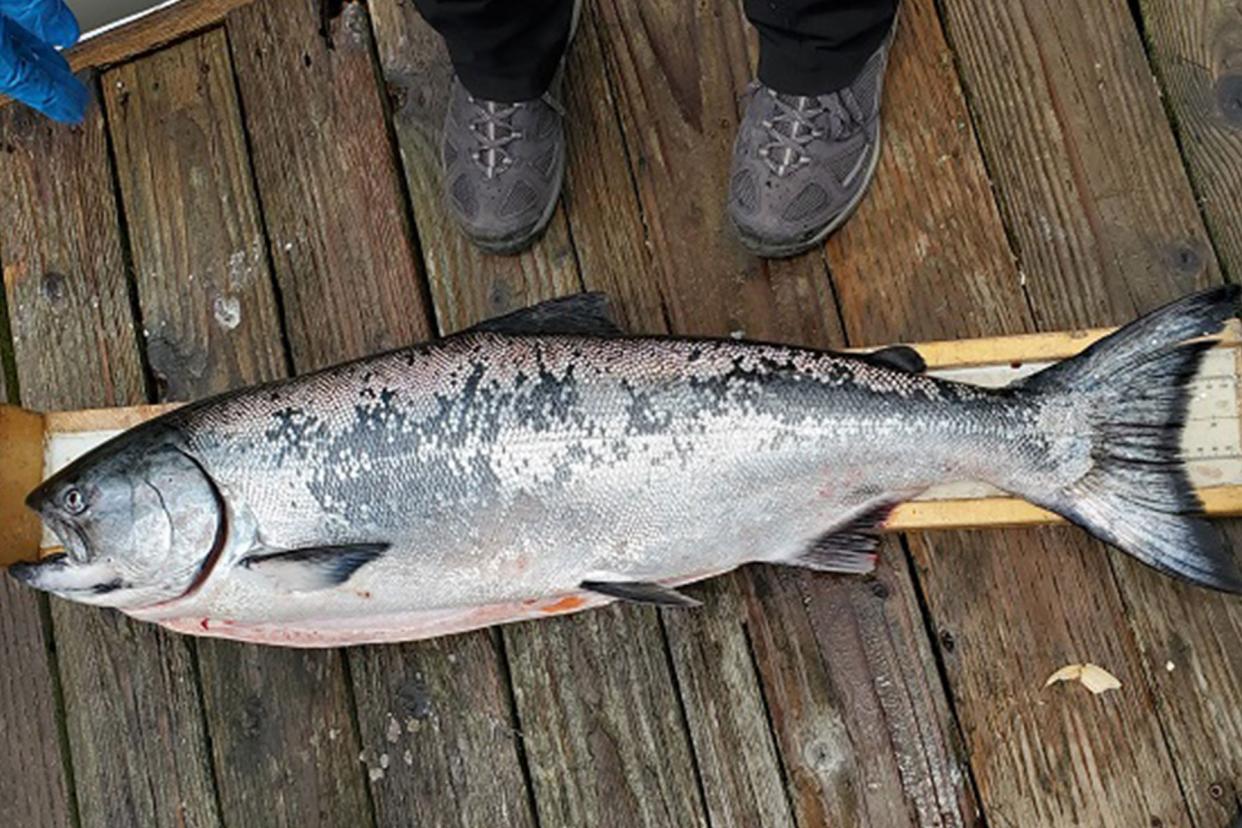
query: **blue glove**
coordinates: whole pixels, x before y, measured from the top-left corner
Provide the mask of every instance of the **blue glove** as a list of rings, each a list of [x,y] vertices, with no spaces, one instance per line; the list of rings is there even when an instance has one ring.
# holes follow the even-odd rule
[[[76,18],[62,0],[0,0],[0,92],[29,105],[56,120],[67,123],[81,123],[90,97],[88,91],[73,74],[66,60],[53,46],[67,47],[75,43],[81,33]]]

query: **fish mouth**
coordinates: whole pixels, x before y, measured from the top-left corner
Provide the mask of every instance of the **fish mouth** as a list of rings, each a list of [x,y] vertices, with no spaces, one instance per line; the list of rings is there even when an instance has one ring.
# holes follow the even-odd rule
[[[112,605],[118,593],[123,592],[128,586],[110,566],[104,563],[77,564],[64,553],[48,556],[36,562],[18,562],[7,567],[9,575],[23,585],[84,603]]]

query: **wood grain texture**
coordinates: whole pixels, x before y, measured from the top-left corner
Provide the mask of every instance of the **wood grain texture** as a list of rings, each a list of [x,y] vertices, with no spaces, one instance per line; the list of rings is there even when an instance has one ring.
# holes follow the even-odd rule
[[[63,753],[58,717],[63,717],[56,685],[54,654],[49,649],[51,643],[43,624],[46,600],[9,577],[0,579],[0,661],[5,667],[0,673],[0,742],[6,746],[0,753],[0,824],[38,828],[71,825],[74,806],[66,772],[68,759]]]
[[[393,155],[371,53],[372,43],[364,7],[350,2],[322,35],[318,0],[260,0],[233,13],[226,21],[243,108],[253,150],[253,161],[295,365],[300,372],[426,338],[431,334],[429,309],[424,303],[396,159]]]
[[[1118,322],[1218,279],[1218,263],[1184,171],[1135,24],[1124,4],[1072,3],[1070,8],[1048,4],[988,4],[986,21],[979,3],[949,2],[946,8],[989,157],[1028,285],[1058,287],[1031,291],[1032,305],[1042,327]],[[1233,816],[1242,786],[1242,606],[1227,597],[1175,584],[1117,553],[1108,554],[1141,654],[1130,681],[1148,681],[1182,789],[1195,824],[1223,824]],[[1237,129],[1210,108],[1209,100],[1230,101],[1231,80],[1218,85],[1197,63],[1228,76],[1242,36],[1236,8],[1191,2],[1171,7],[1145,5],[1148,32],[1169,91],[1169,104],[1182,127],[1182,145],[1196,181],[1222,201],[1201,203],[1223,258],[1235,257],[1242,227],[1228,199],[1237,197],[1235,164],[1220,162],[1240,147]],[[1038,215],[1057,216],[1051,233],[1032,233],[1021,225]],[[1005,90],[992,90],[1001,53],[1015,56],[1005,68]],[[1036,128],[1029,129],[1018,153],[1012,145],[1019,124],[1037,117]],[[1012,89],[1027,92],[1004,111],[994,101]],[[1242,540],[1242,528],[1232,521],[1228,531],[1235,549]],[[1086,302],[1067,301],[1066,296],[1092,297]]]
[[[747,608],[744,627],[725,613],[667,613],[665,618],[712,823],[746,825],[765,820],[811,826],[832,818],[849,825],[890,825],[895,815],[927,825],[963,824],[973,819],[974,809],[952,734],[953,726],[923,629],[902,619],[912,608],[859,616],[836,612],[822,629],[816,619],[829,618],[820,598],[806,600],[813,576],[746,572],[710,590],[742,590],[733,598],[713,592],[713,599]],[[676,3],[601,3],[595,28],[612,84],[617,115],[607,111],[608,96],[583,96],[595,105],[591,121],[620,117],[651,253],[650,273],[630,274],[629,282],[654,283],[664,319],[642,321],[647,330],[748,337],[823,346],[844,344],[822,256],[814,254],[790,261],[766,262],[748,256],[734,238],[723,211],[737,114],[737,97],[749,80],[749,38],[737,8]],[[736,717],[772,716],[779,765],[772,762],[766,740],[743,739],[737,730],[713,726],[715,711],[726,706]],[[896,663],[909,673],[907,695],[891,693],[882,701],[869,671]],[[736,668],[727,682],[718,681],[720,662],[739,666],[753,652],[761,679],[757,684]],[[842,581],[843,590],[876,600],[862,581]],[[576,202],[571,202],[570,219],[577,238]],[[907,579],[904,595],[914,595],[903,567],[895,577]],[[696,691],[711,683],[714,699]],[[773,794],[785,781],[785,801]]]
[[[498,633],[479,632],[399,646],[389,645],[360,648],[350,652],[364,742],[364,753],[379,825],[448,828],[472,828],[479,825],[534,826],[534,817],[518,756],[521,733],[516,730],[506,673],[494,640]]]
[[[1242,224],[1237,219],[1242,210],[1242,9],[1227,0],[1144,0],[1139,4],[1152,63],[1157,72],[1198,201],[1223,269],[1236,279],[1242,275]]]
[[[157,382],[156,400],[185,400],[285,375],[285,362],[267,255],[234,87],[232,70],[224,31],[216,30],[104,73],[103,84],[144,330],[148,362]]]
[[[521,730],[529,762],[540,825],[585,825],[621,828],[632,826],[706,826],[708,822],[697,786],[692,756],[655,609],[611,605],[571,618],[555,618],[505,627]]]
[[[0,743],[6,746],[0,753],[0,825],[28,825],[37,828],[71,825],[74,811],[59,725],[64,713],[58,694],[55,658],[45,623],[47,598],[7,577],[0,576],[0,665]],[[8,488],[25,475],[11,475],[21,459],[14,459],[14,451],[24,452],[27,447],[13,445],[18,441],[34,440],[35,451],[41,453],[41,418],[15,408],[0,408],[0,484]],[[4,506],[5,544],[14,542],[13,516],[8,513],[8,502]],[[0,404],[11,401],[7,383],[0,370]],[[0,352],[7,348],[7,321],[0,321]],[[16,509],[29,486],[27,480],[21,480],[22,494],[14,493],[12,508]],[[29,539],[21,539],[17,544],[27,548]],[[5,309],[0,299],[0,313]]]
[[[1197,214],[1133,19],[1123,2],[1005,2],[950,0],[944,4],[947,22],[973,108],[981,142],[1040,329],[1059,327],[1055,317],[1045,317],[1046,309],[1060,307],[1095,325],[1118,322],[1160,302],[1170,284],[1183,291],[1216,277],[1216,264]],[[1126,279],[1100,280],[1092,274],[1124,271]]]
[[[193,399],[285,375],[285,355],[267,255],[224,32],[216,30],[105,73],[103,81],[142,314],[148,363],[156,381],[158,401]],[[198,643],[199,662],[223,815],[228,824],[337,825],[369,818],[357,760],[358,740],[340,654],[296,652],[213,640]]]
[[[1116,589],[1106,550],[1074,529],[979,533],[947,532],[909,538],[988,821],[1016,825],[1091,825],[1184,824],[1187,814],[1145,680],[1141,653],[1126,628],[1126,606]],[[1078,286],[1067,271],[1060,280],[1035,279],[1025,261],[1026,290],[1011,255],[933,3],[905,3],[885,103],[886,144],[873,188],[857,214],[827,246],[828,255],[852,343],[1031,330],[1036,321],[1029,310],[1028,293],[1037,308],[1075,305],[1090,314],[1109,299],[1103,286]],[[1014,83],[1014,88],[973,91],[1003,112],[1010,142],[990,145],[994,171],[1006,164],[1017,175],[1032,176],[1049,162],[1046,154],[1024,154],[1052,104],[1012,81],[1020,52],[994,43],[985,49],[994,62],[983,84]],[[1098,700],[1041,688],[1046,676],[1068,662],[1091,660],[1121,677],[1123,689]],[[1023,11],[1015,2],[998,18],[995,6],[953,11],[977,29],[1006,28]],[[1031,207],[1022,219],[1010,203],[1003,208],[1019,247],[1037,234],[1038,216],[1054,215]],[[1076,16],[1051,8],[1040,10],[1040,20],[1079,26]],[[1132,286],[1113,285],[1112,292],[1149,290],[1137,278]],[[1028,104],[1034,111],[1024,118],[1008,108]],[[1075,267],[1083,267],[1083,255],[1061,253]],[[1078,102],[1066,98],[1063,105],[1081,119]],[[1062,218],[1054,217],[1049,226],[1059,234]],[[1133,250],[1125,255],[1131,265],[1140,257]],[[1107,254],[1120,258],[1122,245]]]
[[[232,10],[253,0],[183,0],[174,5],[154,11],[134,21],[83,41],[66,52],[66,58],[74,71],[103,67],[135,57],[217,24]],[[0,94],[0,109],[14,101]]]
[[[117,63],[143,54],[219,23],[231,11],[246,4],[252,0],[182,0],[166,8],[156,10],[129,23],[85,40],[67,52],[67,59],[75,71]]]
[[[56,127],[14,107],[0,112],[0,188],[7,194],[0,206],[0,243],[23,405],[40,409],[135,403],[143,400],[143,381],[128,296],[102,114],[93,106],[82,128]],[[157,826],[215,825],[219,821],[189,648],[183,640],[114,613],[53,600],[52,613],[76,789],[82,825],[139,824]]]
[[[623,329],[634,334],[667,332],[661,281],[654,277],[653,258],[644,215],[631,168],[634,161],[618,116],[617,97],[610,80],[596,2],[584,2],[581,9],[578,34],[567,56],[561,99],[571,119],[567,139],[567,166],[562,201],[571,220],[574,249],[585,285],[609,296],[616,319]]]

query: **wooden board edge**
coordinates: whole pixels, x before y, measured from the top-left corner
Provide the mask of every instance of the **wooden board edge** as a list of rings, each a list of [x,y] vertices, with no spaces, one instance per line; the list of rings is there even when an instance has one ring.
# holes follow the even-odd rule
[[[101,33],[82,42],[66,51],[65,56],[74,72],[121,62],[138,56],[222,22],[230,12],[254,1],[252,0],[182,0],[173,5],[153,11],[128,23]],[[13,100],[0,94],[0,108],[8,104]]]
[[[883,527],[886,532],[924,531],[960,529],[1026,527],[1062,523],[1066,522],[1060,516],[1017,498],[994,497],[977,499],[912,501],[899,505]],[[1242,515],[1242,486],[1222,486],[1199,489],[1198,493],[1203,503],[1205,514],[1210,517],[1229,517]]]
[[[1059,361],[1076,355],[1086,348],[1119,329],[1116,328],[1094,328],[1085,330],[1014,335],[957,340],[932,341],[920,343],[909,343],[923,358],[929,369],[967,368],[976,366]],[[1242,322],[1233,318],[1227,322],[1217,337],[1217,347],[1236,348],[1242,345]]]
[[[147,404],[125,407],[86,409],[71,411],[48,412],[45,416],[47,434],[54,434],[125,430],[180,407],[184,403],[168,403],[166,404]]]
[[[21,560],[32,560],[38,556],[42,530],[41,523],[35,514],[25,507],[25,495],[42,482],[45,432],[45,416],[10,405],[0,405],[0,529],[3,533],[4,542],[0,547],[0,566],[6,566]]]

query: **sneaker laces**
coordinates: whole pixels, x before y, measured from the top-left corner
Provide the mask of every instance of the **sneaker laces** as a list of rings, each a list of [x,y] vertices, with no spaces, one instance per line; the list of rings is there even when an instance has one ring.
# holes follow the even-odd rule
[[[847,139],[863,127],[865,118],[852,90],[848,87],[826,95],[814,96],[797,96],[781,94],[765,86],[762,90],[772,98],[777,111],[770,119],[763,120],[762,124],[771,140],[759,148],[758,153],[777,176],[783,176],[812,162],[805,148],[811,141],[823,138],[836,142]]]
[[[469,95],[468,99],[475,109],[475,117],[468,123],[478,145],[470,155],[482,170],[486,178],[493,179],[513,165],[513,159],[507,148],[509,144],[523,137],[523,133],[514,126],[511,120],[517,112],[525,106],[524,102],[506,103],[479,100]]]

